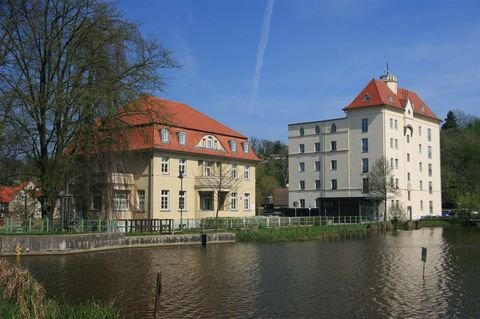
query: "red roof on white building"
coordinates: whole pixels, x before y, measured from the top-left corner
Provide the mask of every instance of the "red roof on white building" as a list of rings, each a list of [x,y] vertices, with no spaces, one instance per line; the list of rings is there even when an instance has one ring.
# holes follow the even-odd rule
[[[345,111],[364,108],[368,107],[381,106],[385,105],[399,110],[404,111],[407,103],[407,99],[409,99],[413,107],[414,115],[423,116],[438,121],[438,118],[416,93],[399,87],[396,94],[391,90],[383,80],[372,79],[362,91],[355,97],[351,103],[344,108]]]
[[[135,127],[122,134],[128,150],[157,149],[175,152],[193,153],[239,159],[258,161],[259,159],[254,153],[251,147],[248,147],[248,152],[244,152],[243,144],[248,143],[247,137],[224,125],[210,117],[185,104],[151,96],[147,96],[131,103],[122,110],[121,120],[126,123]],[[223,149],[208,148],[199,146],[205,136],[212,136],[218,140]],[[168,129],[170,137],[168,143],[162,142],[160,132],[162,128]],[[181,132],[186,133],[186,143],[181,145],[178,137]],[[232,141],[236,143],[236,150],[231,149]]]

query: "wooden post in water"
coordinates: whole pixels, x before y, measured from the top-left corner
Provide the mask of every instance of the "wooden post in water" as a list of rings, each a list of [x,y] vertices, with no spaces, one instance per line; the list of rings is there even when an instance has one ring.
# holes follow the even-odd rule
[[[422,247],[421,259],[423,263],[423,274],[422,276],[424,279],[425,265],[427,257],[427,249],[426,247]]]
[[[162,276],[161,272],[159,273],[157,273],[156,285],[155,292],[155,310],[154,317],[155,319],[160,318],[159,314],[160,306],[160,301],[161,301],[160,297],[162,285],[161,284]]]

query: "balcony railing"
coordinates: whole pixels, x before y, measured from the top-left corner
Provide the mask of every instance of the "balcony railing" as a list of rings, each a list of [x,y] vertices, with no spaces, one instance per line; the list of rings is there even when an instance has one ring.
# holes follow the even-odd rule
[[[225,176],[195,176],[195,188],[197,189],[212,190],[216,190],[220,188],[225,191],[231,190],[234,184],[235,179]]]

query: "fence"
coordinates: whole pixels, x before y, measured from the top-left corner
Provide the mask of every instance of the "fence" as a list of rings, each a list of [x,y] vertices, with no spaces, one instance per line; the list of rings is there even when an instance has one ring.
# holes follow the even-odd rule
[[[9,234],[16,233],[20,234],[25,233],[31,234],[32,233],[91,233],[114,232],[118,229],[117,220],[88,220],[82,219],[71,221],[64,227],[59,219],[38,219],[30,218],[26,220],[21,219],[7,218],[4,224],[3,233]],[[0,228],[0,233],[3,231]]]
[[[31,233],[89,233],[112,232],[123,232],[128,233],[135,232],[172,233],[181,230],[193,231],[214,229],[216,224],[215,218],[197,219],[183,219],[180,226],[180,220],[168,219],[144,219],[122,220],[87,220],[81,219],[70,222],[66,227],[62,227],[60,220],[38,219],[19,220],[10,218],[5,220],[5,226],[2,230],[0,227],[0,233],[12,234]],[[223,230],[227,230],[249,228],[269,228],[326,225],[360,224],[372,222],[369,218],[361,216],[320,216],[298,217],[255,216],[257,217],[233,218],[218,218],[218,229]]]

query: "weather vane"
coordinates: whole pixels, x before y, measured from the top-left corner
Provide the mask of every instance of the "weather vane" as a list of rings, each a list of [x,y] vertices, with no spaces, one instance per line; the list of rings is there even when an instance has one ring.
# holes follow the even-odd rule
[[[385,75],[389,75],[389,64],[387,60],[386,65],[386,69],[383,71],[387,74]]]

